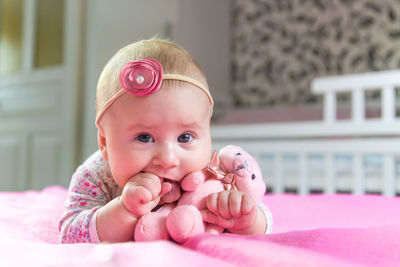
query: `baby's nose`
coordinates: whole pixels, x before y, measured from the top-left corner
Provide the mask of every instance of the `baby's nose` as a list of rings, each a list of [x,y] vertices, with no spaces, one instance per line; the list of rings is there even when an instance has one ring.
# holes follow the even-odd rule
[[[175,146],[173,144],[169,143],[165,143],[165,144],[160,145],[154,158],[153,163],[153,164],[162,166],[164,168],[168,168],[175,167],[179,165],[179,158],[177,154],[177,150]]]

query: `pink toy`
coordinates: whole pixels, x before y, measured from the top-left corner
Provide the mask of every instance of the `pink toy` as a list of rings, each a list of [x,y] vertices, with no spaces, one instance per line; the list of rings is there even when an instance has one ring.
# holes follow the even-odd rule
[[[185,191],[181,196],[176,193],[171,193],[174,197],[169,196],[168,204],[180,197],[176,205],[170,204],[144,216],[139,220],[135,229],[135,241],[167,240],[171,238],[177,242],[182,243],[191,237],[205,232],[216,234],[222,233],[223,229],[215,225],[204,223],[199,210],[206,208],[206,198],[209,194],[225,190],[238,190],[252,195],[257,202],[261,200],[266,190],[261,171],[255,159],[249,154],[239,147],[230,145],[222,148],[217,156],[215,151],[208,167],[201,171],[190,174],[184,177],[181,183],[181,187]]]

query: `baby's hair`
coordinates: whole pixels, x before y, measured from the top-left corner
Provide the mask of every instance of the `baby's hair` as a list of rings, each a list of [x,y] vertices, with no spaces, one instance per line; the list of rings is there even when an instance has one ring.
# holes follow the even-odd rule
[[[119,79],[119,74],[124,65],[128,62],[140,59],[149,58],[155,59],[161,63],[164,73],[184,75],[199,81],[208,88],[207,80],[204,73],[199,65],[196,61],[186,50],[174,43],[164,40],[155,38],[153,39],[139,41],[126,46],[119,50],[108,62],[100,75],[97,86],[96,99],[96,112],[99,112],[100,109],[121,87]],[[167,80],[162,83],[178,83],[182,81],[171,80]]]

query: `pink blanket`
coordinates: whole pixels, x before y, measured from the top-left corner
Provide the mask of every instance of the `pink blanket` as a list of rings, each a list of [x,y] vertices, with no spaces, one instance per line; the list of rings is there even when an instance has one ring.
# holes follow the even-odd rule
[[[268,205],[274,217],[274,229],[271,235],[241,236],[226,234],[218,236],[201,235],[191,239],[181,246],[167,241],[143,243],[93,244],[58,244],[58,236],[57,221],[62,212],[62,207],[67,193],[66,189],[58,187],[49,187],[41,191],[35,191],[0,193],[0,242],[1,266],[159,266],[292,266],[398,266],[400,261],[400,198],[366,195],[320,195],[300,196],[283,194],[265,196],[264,203]]]

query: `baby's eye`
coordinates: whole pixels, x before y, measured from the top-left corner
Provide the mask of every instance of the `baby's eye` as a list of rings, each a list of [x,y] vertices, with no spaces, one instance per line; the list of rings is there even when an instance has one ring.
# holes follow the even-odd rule
[[[179,143],[187,143],[193,140],[193,136],[189,133],[185,133],[185,134],[180,135],[177,140],[178,140]]]
[[[136,137],[136,138],[139,142],[146,143],[154,142],[154,140],[152,136],[148,134],[141,134]]]

